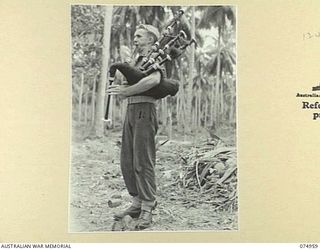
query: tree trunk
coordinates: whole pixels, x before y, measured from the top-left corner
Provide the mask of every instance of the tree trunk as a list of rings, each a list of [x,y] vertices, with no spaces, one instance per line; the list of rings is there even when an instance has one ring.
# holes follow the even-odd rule
[[[81,72],[80,88],[79,96],[78,111],[78,122],[80,122],[82,117],[82,98],[83,94],[84,80],[84,74],[85,73]]]
[[[172,115],[171,104],[168,111],[168,121],[169,119],[168,124],[169,122],[168,126],[169,124],[168,128],[169,132],[168,130],[169,140],[173,139],[172,138]]]
[[[189,81],[187,95],[187,111],[190,115],[191,114],[192,106],[192,91],[193,87],[194,71],[193,73],[194,68],[194,64],[195,48],[193,43],[191,46],[191,53],[189,59]],[[195,6],[192,6],[191,8],[192,12],[191,23],[191,36],[194,37],[195,37]],[[188,123],[186,124],[190,129],[192,126],[192,118],[189,114],[188,117]]]
[[[167,98],[164,98],[164,118],[166,129],[168,126],[168,102]]]
[[[110,6],[104,6],[105,15],[104,16],[104,32],[103,45],[102,66],[100,80],[98,88],[97,103],[96,113],[96,117],[94,129],[97,136],[99,136],[99,137],[103,135],[104,127],[103,116],[104,118],[104,105],[106,86],[108,67],[109,56],[110,40],[111,30],[112,12],[113,8],[110,4]]]
[[[195,94],[196,94],[196,100],[195,98],[196,104],[196,114],[195,119],[196,117],[195,124],[196,131],[198,128],[198,124],[199,110],[199,102],[198,89]]]
[[[235,118],[236,102],[236,92],[235,90],[233,78],[231,76],[230,83],[231,94],[230,109],[230,123],[231,123],[235,122]]]
[[[205,96],[206,100],[205,101],[205,105],[204,120],[204,127],[206,128],[207,127],[207,123],[208,111],[208,101],[207,96]]]
[[[220,49],[221,43],[221,27],[219,27],[218,30],[218,44],[217,61],[216,75],[216,79],[215,104],[215,122],[218,123],[219,123],[218,119],[219,103],[219,97],[220,79],[220,74],[221,62],[220,53],[221,47]]]
[[[131,52],[132,48],[131,35],[131,27],[128,27],[127,30],[127,38],[128,46]]]
[[[201,110],[202,112],[201,105],[201,89],[199,89],[198,92],[198,97],[199,95],[198,100],[199,101],[198,108],[198,130],[201,126],[201,118],[202,114]]]
[[[176,101],[176,112],[177,126],[179,132],[180,123],[180,119],[179,117],[180,115],[179,111],[180,101],[180,95],[178,94]]]
[[[198,125],[199,109],[199,102],[198,89],[195,93],[195,105],[196,103],[195,110],[195,124],[194,122],[195,131],[199,130],[198,129]]]
[[[179,115],[180,113],[179,118],[179,127],[181,132],[185,132],[184,131],[183,127],[185,126],[184,119],[184,91],[183,85],[182,84],[180,96]]]
[[[214,104],[215,96],[214,98],[215,84],[215,80],[213,77],[212,84],[211,94],[210,105],[210,125],[212,126],[214,122]]]
[[[219,123],[218,119],[219,109],[219,104],[220,82],[220,51],[219,49],[217,61],[216,80],[215,98],[215,117],[215,122],[218,123]]]
[[[88,91],[85,95],[85,111],[84,120],[87,125],[88,119],[88,96],[89,92]]]
[[[181,69],[182,63],[180,58],[179,63],[179,71],[178,69],[179,75],[179,79],[180,83],[178,95],[178,101],[177,105],[178,105],[177,109],[178,111],[177,116],[178,122],[178,131],[181,132],[182,130],[183,119],[183,115],[184,95],[183,76],[182,67]]]
[[[220,89],[220,111],[221,117],[224,117],[224,93],[223,89],[225,78],[224,80],[225,76],[224,72],[222,72],[221,86]]]
[[[95,99],[96,95],[96,85],[97,75],[95,75],[93,81],[92,97],[91,100],[92,109],[91,113],[92,111],[91,116],[92,114],[91,120],[92,118],[91,122],[91,125],[93,125],[95,121],[95,104],[96,106],[95,102],[96,98]]]
[[[192,107],[193,109],[193,120],[192,129],[194,132],[196,127],[197,113],[197,103],[198,105],[197,100],[197,94],[195,91],[194,98],[194,106]]]

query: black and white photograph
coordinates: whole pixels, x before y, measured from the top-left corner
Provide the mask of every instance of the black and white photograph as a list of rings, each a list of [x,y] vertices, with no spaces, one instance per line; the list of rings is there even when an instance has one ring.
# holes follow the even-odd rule
[[[235,5],[187,6],[94,5],[70,5],[70,56],[71,68],[70,85],[72,102],[71,155],[69,175],[69,232],[149,231],[234,231],[239,229],[239,189],[237,150],[237,10]]]

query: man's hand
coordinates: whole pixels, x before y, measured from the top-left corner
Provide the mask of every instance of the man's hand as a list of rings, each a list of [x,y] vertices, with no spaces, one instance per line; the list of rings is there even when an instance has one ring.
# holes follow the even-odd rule
[[[118,95],[122,98],[139,94],[144,92],[150,89],[160,83],[161,77],[161,75],[159,71],[157,71],[141,79],[138,83],[131,85],[112,85],[107,89],[107,93],[111,95]]]
[[[127,93],[127,89],[129,85],[112,85],[110,86],[109,86],[107,90],[107,94],[112,95],[116,95],[120,96],[121,99],[128,97],[130,95]]]

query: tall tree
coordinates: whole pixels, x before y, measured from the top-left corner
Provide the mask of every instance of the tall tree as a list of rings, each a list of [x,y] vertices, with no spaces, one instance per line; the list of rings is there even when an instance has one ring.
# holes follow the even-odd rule
[[[193,92],[192,90],[194,82],[194,72],[195,52],[195,46],[193,43],[191,46],[191,51],[189,61],[189,76],[188,95],[188,102],[187,106],[188,112],[190,115],[192,111],[192,106]],[[195,37],[195,6],[192,6],[191,11],[191,37]],[[191,117],[189,114],[189,120],[188,124],[191,125]],[[189,128],[192,126],[188,126]]]
[[[103,40],[102,61],[102,65],[101,70],[100,81],[98,86],[97,101],[96,116],[94,127],[95,134],[98,136],[102,136],[103,135],[104,125],[103,119],[104,113],[104,106],[106,86],[107,79],[108,65],[110,54],[109,55],[110,43],[111,27],[112,13],[113,7],[111,6],[105,6],[104,9],[104,27]]]

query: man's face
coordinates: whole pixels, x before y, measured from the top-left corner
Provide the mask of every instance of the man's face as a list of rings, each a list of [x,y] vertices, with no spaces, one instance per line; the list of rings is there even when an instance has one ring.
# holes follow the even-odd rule
[[[143,29],[137,29],[134,35],[134,45],[137,46],[138,49],[142,49],[146,47],[151,45],[153,40],[151,36],[148,34],[147,30]]]

